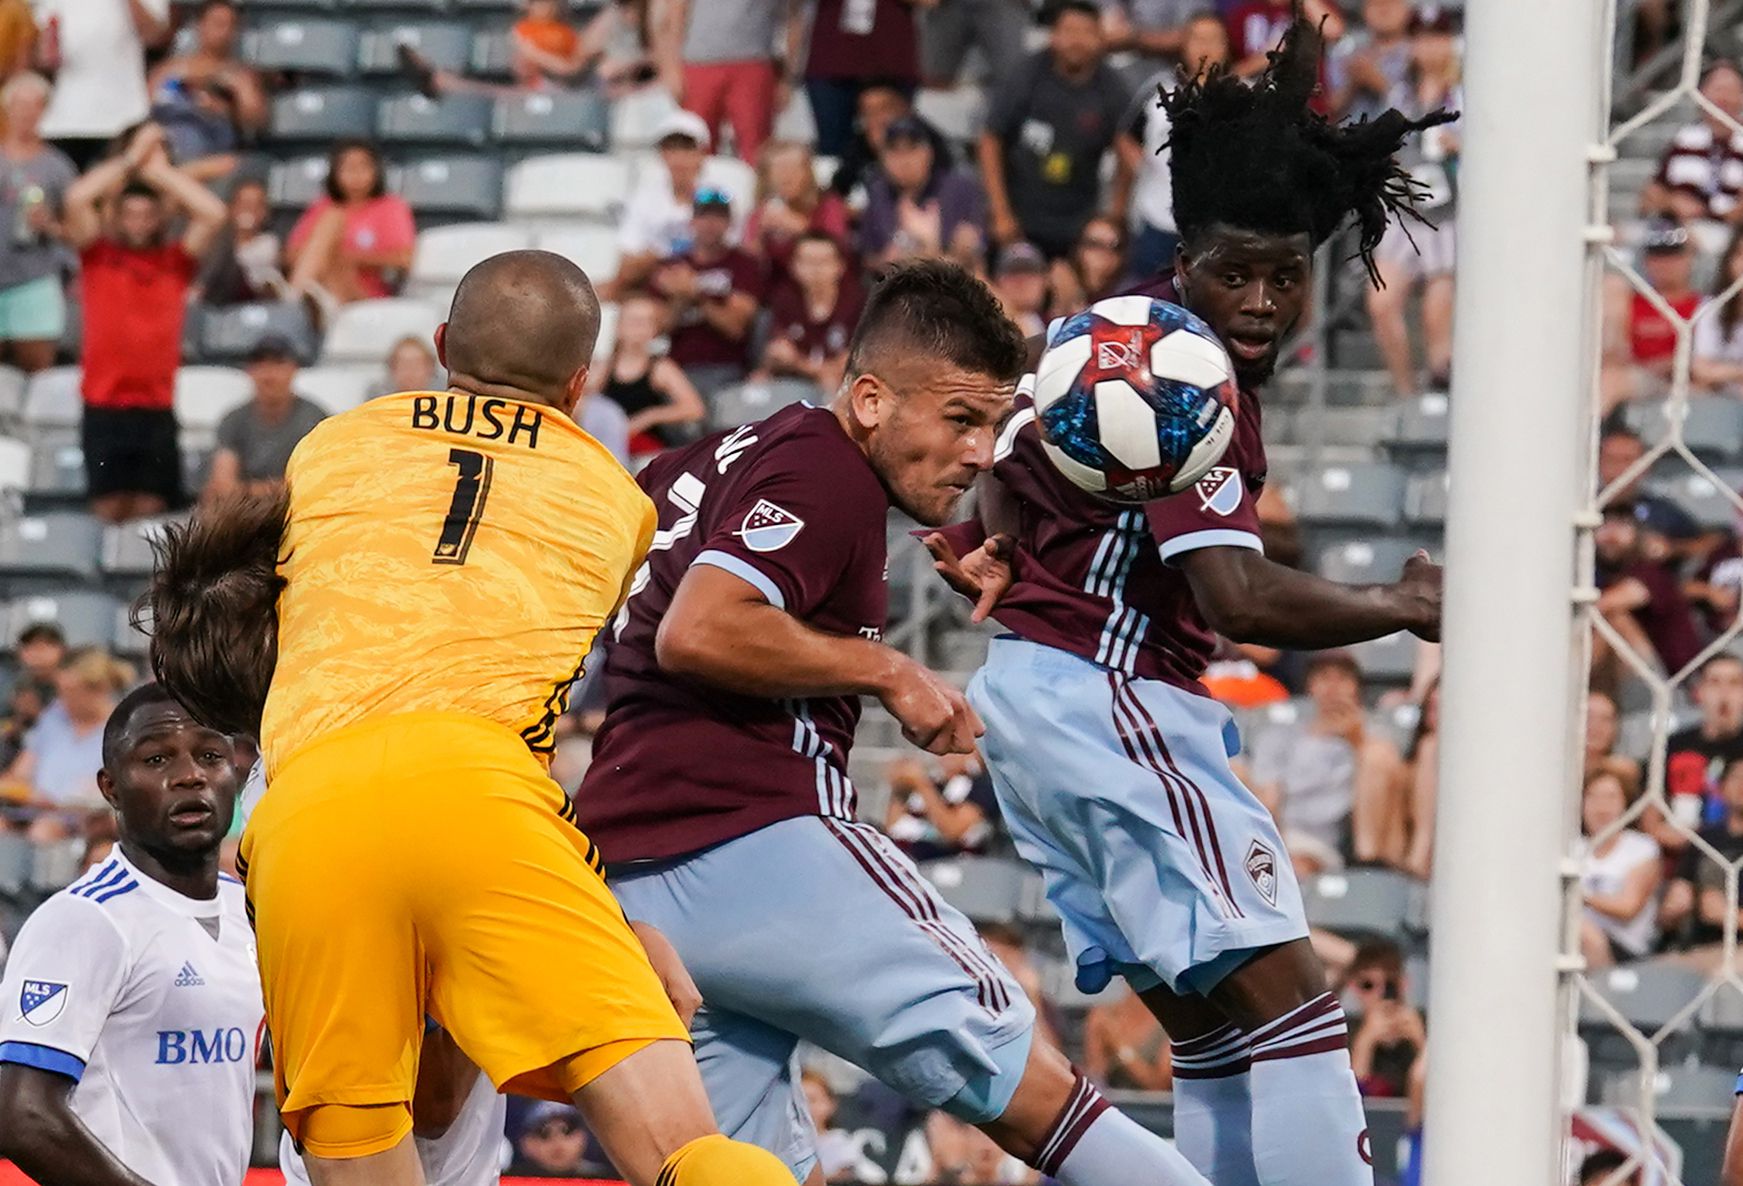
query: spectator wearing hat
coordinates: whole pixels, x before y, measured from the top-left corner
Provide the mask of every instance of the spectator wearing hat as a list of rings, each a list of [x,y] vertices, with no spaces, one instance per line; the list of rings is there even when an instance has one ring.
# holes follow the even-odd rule
[[[799,376],[813,381],[826,393],[833,393],[843,380],[848,344],[864,303],[858,285],[848,281],[846,260],[840,244],[832,235],[813,230],[802,233],[793,247],[791,259],[792,284],[776,288],[771,302],[768,341],[762,360],[762,369],[773,375]]]
[[[865,263],[872,268],[903,259],[949,256],[970,265],[977,263],[984,241],[985,196],[970,174],[950,167],[938,156],[930,127],[916,117],[906,115],[892,122],[885,132],[877,166],[866,179],[866,204],[861,216],[860,237]]]
[[[256,344],[248,355],[247,370],[254,389],[251,400],[225,414],[217,429],[217,446],[202,499],[209,501],[241,491],[266,494],[280,486],[293,449],[327,414],[321,406],[294,392],[298,363],[293,345],[281,336],[269,335]]]
[[[770,134],[780,97],[792,81],[773,49],[779,39],[786,64],[798,62],[804,27],[802,5],[794,0],[666,0],[655,35],[656,57],[663,78],[681,80],[677,96],[685,108],[702,117],[715,140],[726,125],[731,127],[735,151],[743,159],[754,164]]]
[[[8,347],[12,361],[28,374],[51,366],[66,323],[66,307],[61,277],[64,258],[60,221],[66,194],[78,175],[67,155],[42,140],[39,126],[51,90],[46,80],[33,72],[15,74],[0,89],[0,112],[5,116],[0,134],[0,161],[4,161],[4,184],[0,188],[0,331],[0,343]]]
[[[698,193],[703,189],[726,195],[730,204],[748,199],[749,195],[732,194],[728,172],[732,166],[709,158],[711,139],[707,124],[693,112],[678,109],[664,118],[656,130],[656,142],[661,169],[647,169],[624,209],[619,225],[620,262],[617,275],[602,288],[601,297],[613,301],[647,282],[661,260],[686,253],[691,243],[691,220]],[[729,229],[737,230],[736,220]]]
[[[1649,490],[1644,484],[1646,473],[1644,469],[1615,491],[1611,500],[1633,503],[1638,521],[1645,530],[1661,538],[1670,551],[1680,554],[1691,550],[1691,544],[1702,535],[1701,525],[1674,498]],[[1636,433],[1621,424],[1610,424],[1603,430],[1599,444],[1597,468],[1597,487],[1602,492],[1618,481],[1646,454],[1646,444]]]
[[[721,190],[703,187],[695,193],[688,243],[661,262],[653,274],[652,287],[667,303],[667,323],[670,329],[670,355],[705,399],[745,376],[750,333],[763,294],[761,267],[754,258],[731,244],[732,212],[729,197]]]
[[[134,134],[125,151],[92,169],[67,189],[65,235],[80,254],[80,281],[85,326],[82,383],[84,406],[81,438],[91,510],[101,519],[113,523],[162,512],[182,502],[181,458],[174,407],[175,375],[181,364],[181,340],[187,297],[201,258],[223,225],[226,213],[222,200],[168,161],[161,130],[147,123]],[[178,240],[167,235],[171,204],[186,214],[188,223]]]
[[[1660,159],[1658,171],[1641,193],[1641,213],[1674,219],[1681,222],[1717,225],[1737,222],[1743,213],[1738,197],[1743,193],[1743,135],[1718,114],[1703,105],[1699,119],[1678,129]],[[1715,109],[1733,121],[1743,120],[1743,72],[1735,63],[1720,59],[1707,67],[1698,85],[1701,96]]]
[[[989,227],[994,241],[1002,245],[1026,238],[1051,259],[1068,254],[1088,218],[1100,208],[1100,171],[1103,155],[1111,148],[1130,105],[1130,85],[1106,62],[1099,7],[1091,0],[1059,0],[1044,10],[1043,19],[1051,24],[1048,47],[1031,57],[1020,70],[999,81],[978,144],[979,164],[988,199]],[[1131,183],[1131,162],[1122,156],[1116,162],[1110,208],[1122,221]]]
[[[817,151],[824,156],[841,156],[851,144],[860,92],[874,86],[892,88],[911,99],[919,80],[919,49],[913,0],[815,0],[804,82],[817,130]]]
[[[1605,414],[1627,400],[1652,397],[1663,392],[1673,372],[1678,330],[1656,304],[1621,275],[1608,274],[1604,286],[1604,349],[1601,377],[1602,410]],[[1691,284],[1696,256],[1688,228],[1671,219],[1657,219],[1649,226],[1641,243],[1641,273],[1649,288],[1680,318],[1691,318],[1703,298]]]
[[[1602,522],[1594,534],[1596,558],[1597,609],[1622,640],[1641,658],[1670,674],[1680,670],[1701,651],[1692,611],[1673,566],[1649,544],[1649,534],[1642,526],[1639,505],[1629,501],[1615,501],[1604,507]],[[1605,684],[1619,680],[1623,671],[1604,634],[1594,634],[1594,683]]]
[[[931,140],[936,162],[945,165],[956,161],[952,146],[940,132],[916,113],[910,88],[877,79],[867,84],[858,95],[851,141],[839,159],[828,186],[831,190],[849,199],[855,207],[863,205],[864,189],[882,154],[888,129],[904,117],[913,117]]]
[[[525,1111],[514,1146],[515,1156],[511,1168],[514,1172],[545,1177],[573,1177],[582,1171],[587,1162],[589,1135],[578,1112],[569,1104],[542,1100],[533,1102]]]
[[[1406,305],[1413,289],[1419,285],[1428,389],[1444,393],[1450,386],[1453,323],[1456,189],[1462,125],[1456,122],[1427,129],[1420,136],[1409,137],[1398,158],[1418,186],[1417,217],[1408,228],[1401,222],[1389,223],[1374,258],[1382,284],[1366,288],[1365,297],[1376,340],[1398,396],[1414,396],[1419,390],[1406,319]],[[1387,96],[1388,105],[1416,119],[1443,108],[1456,111],[1463,107],[1458,36],[1461,25],[1456,9],[1425,5],[1412,17],[1406,77]]]
[[[1031,244],[1020,241],[1004,247],[998,254],[992,274],[992,287],[1007,317],[1029,338],[1045,331],[1048,296],[1048,267],[1044,256]]]

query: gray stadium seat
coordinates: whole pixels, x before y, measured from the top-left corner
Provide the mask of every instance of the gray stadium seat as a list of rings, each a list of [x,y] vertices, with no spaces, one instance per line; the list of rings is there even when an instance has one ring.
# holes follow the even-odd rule
[[[492,219],[502,206],[502,164],[494,156],[453,155],[422,160],[392,172],[394,189],[421,215],[461,215],[473,218]]]
[[[1386,463],[1328,464],[1297,486],[1296,509],[1303,523],[1390,526],[1400,522],[1404,505],[1405,475],[1396,467]]]
[[[82,398],[80,393],[81,371],[76,365],[52,368],[36,373],[27,381],[23,417],[26,428],[34,434],[43,429],[77,429],[82,418]]]
[[[70,884],[82,871],[85,843],[82,838],[34,846],[29,877],[29,887],[38,894],[52,893]]]
[[[1413,475],[1409,480],[1406,492],[1405,507],[1405,518],[1409,523],[1438,527],[1444,523],[1448,504],[1448,476],[1446,471],[1436,471],[1428,473]]]
[[[630,150],[655,148],[655,133],[661,123],[678,105],[663,87],[647,87],[619,97],[612,105],[610,116],[610,142],[615,150]]]
[[[376,99],[373,93],[364,88],[352,86],[335,86],[324,88],[302,88],[279,96],[273,100],[271,122],[272,136],[280,140],[329,141],[346,138],[366,138],[374,135]]]
[[[510,78],[512,71],[512,55],[508,33],[501,31],[493,30],[480,32],[473,37],[470,61],[470,73],[481,78],[498,80]]]
[[[69,590],[55,593],[30,595],[14,599],[7,608],[6,619],[9,624],[3,636],[14,640],[29,624],[47,621],[59,626],[72,646],[110,646],[113,640],[115,612],[121,602],[108,594],[78,590]]]
[[[28,882],[34,859],[34,844],[22,833],[9,832],[0,832],[0,894],[11,896],[19,894]]]
[[[582,90],[565,92],[539,92],[500,98],[495,105],[492,121],[494,142],[511,145],[575,146],[602,153],[608,146],[610,105],[599,91]]]
[[[1704,458],[1734,459],[1743,454],[1743,404],[1728,396],[1695,396],[1690,398],[1683,430],[1684,439],[1691,451]],[[1630,426],[1649,442],[1656,443],[1667,434],[1672,404],[1668,401],[1631,405],[1625,415]]]
[[[448,7],[448,0],[342,0],[342,7],[353,10],[445,12]]]
[[[1427,394],[1405,403],[1396,410],[1396,421],[1389,444],[1393,448],[1445,451],[1448,439],[1449,401],[1444,394]]]
[[[631,168],[627,161],[618,157],[576,153],[531,157],[512,166],[506,174],[505,210],[512,217],[542,217],[581,216],[614,224],[630,191]]]
[[[759,380],[728,386],[715,393],[710,402],[710,425],[716,429],[733,427],[763,418],[784,407],[808,398],[815,399],[820,393],[814,385],[764,381]]]
[[[0,493],[25,490],[30,486],[32,455],[30,444],[22,440],[10,437],[0,437]]]
[[[101,569],[107,575],[125,577],[146,577],[152,572],[154,561],[152,542],[160,536],[166,524],[177,520],[172,518],[137,520],[129,523],[109,526],[103,530],[101,545]]]
[[[461,144],[480,147],[489,138],[490,102],[487,97],[475,95],[447,95],[435,100],[418,93],[383,100],[377,110],[377,131],[383,141],[392,144]]]
[[[1656,1106],[1661,1109],[1710,1108],[1717,1102],[1730,1100],[1738,1073],[1729,1067],[1698,1065],[1672,1065],[1662,1067],[1655,1073],[1651,1087]],[[1640,1071],[1607,1074],[1600,1084],[1600,1103],[1624,1107],[1635,1104],[1640,1100]]]
[[[354,71],[358,50],[358,31],[350,21],[290,18],[275,20],[244,34],[242,57],[257,69],[320,74],[335,77],[347,77]]]
[[[372,386],[385,375],[382,367],[365,365],[313,366],[299,370],[294,386],[299,393],[332,413],[345,411],[365,401]]]
[[[360,39],[358,65],[364,75],[395,75],[402,72],[397,49],[401,45],[410,46],[439,69],[456,72],[465,71],[468,62],[471,38],[466,26],[460,23],[440,21],[405,21],[366,31]]]
[[[538,248],[560,255],[574,262],[596,281],[612,276],[616,273],[620,256],[617,230],[603,225],[581,224],[543,231],[537,235],[535,243]]]
[[[987,103],[985,94],[977,87],[964,84],[948,89],[924,88],[916,93],[914,105],[915,112],[934,126],[950,141],[960,144],[971,143],[978,135],[984,121]]]
[[[1691,969],[1664,964],[1642,963],[1590,972],[1588,978],[1596,992],[1616,1008],[1623,1018],[1650,1037],[1699,995],[1705,984],[1705,977]],[[1602,1030],[1610,1028],[1610,1022],[1595,1005],[1582,996],[1580,1003],[1580,1025]]]
[[[1384,637],[1356,644],[1350,648],[1366,676],[1377,682],[1396,684],[1409,682],[1414,672],[1418,641],[1409,632],[1398,632]]]
[[[0,424],[12,425],[19,421],[22,414],[27,378],[23,371],[11,366],[0,366]]]
[[[300,212],[325,192],[324,187],[328,171],[328,162],[326,156],[307,156],[273,163],[268,175],[268,197],[275,207]]]
[[[101,538],[101,523],[84,511],[55,511],[37,515],[9,516],[0,521],[0,575],[87,579],[96,576]]]
[[[1743,514],[1726,492],[1704,475],[1690,470],[1681,458],[1677,458],[1672,469],[1680,468],[1682,472],[1671,477],[1650,476],[1644,486],[1651,492],[1669,498],[1686,510],[1704,527],[1717,530],[1729,529],[1735,526]],[[1743,469],[1719,469],[1714,472],[1730,491],[1743,490]]]
[[[356,302],[343,307],[328,329],[323,348],[322,363],[367,362],[381,365],[393,343],[406,335],[428,340],[442,319],[442,312],[423,302],[400,297]]]
[[[1703,1004],[1698,1013],[1698,1020],[1703,1029],[1736,1033],[1743,1032],[1743,993],[1727,985],[1723,985]]]
[[[921,871],[945,900],[976,923],[1013,923],[1022,917],[1021,908],[1031,892],[1026,882],[1037,876],[1022,862],[983,857],[963,857],[929,862],[921,866]]]
[[[252,398],[252,384],[245,372],[235,368],[215,366],[185,366],[177,372],[175,390],[175,408],[177,420],[183,433],[196,439],[209,438],[224,415]]]
[[[83,454],[76,437],[60,435],[53,439],[40,440],[32,445],[31,455],[30,488],[33,493],[59,495],[82,495],[86,487]]]
[[[1348,583],[1390,582],[1398,578],[1405,560],[1417,549],[1413,541],[1394,537],[1381,537],[1371,540],[1352,541],[1331,546],[1321,553],[1315,569],[1320,575],[1330,580]]]
[[[1320,874],[1304,883],[1302,889],[1307,916],[1311,924],[1333,931],[1374,932],[1385,935],[1402,935],[1409,912],[1412,879],[1401,872],[1382,869],[1352,869],[1344,872]]]
[[[284,337],[292,343],[300,359],[306,360],[314,356],[315,334],[305,310],[300,305],[274,301],[252,303],[204,310],[199,327],[200,356],[209,359],[233,360],[242,358],[263,338],[269,335]]]
[[[524,229],[501,223],[468,223],[430,229],[419,233],[409,278],[410,283],[419,288],[443,286],[451,290],[471,267],[489,257],[503,252],[523,249],[531,246],[532,236]]]

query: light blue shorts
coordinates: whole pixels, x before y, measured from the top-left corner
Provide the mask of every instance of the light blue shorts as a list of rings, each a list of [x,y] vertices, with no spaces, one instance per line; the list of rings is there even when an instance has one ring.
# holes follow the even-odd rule
[[[1083,991],[1097,992],[1119,974],[1141,991],[1161,983],[1178,993],[1205,993],[1259,948],[1307,936],[1301,896],[1275,822],[1228,765],[1240,744],[1230,713],[1217,702],[1156,680],[1133,679],[1061,650],[1006,636],[995,639],[967,694],[987,727],[982,742],[1006,824],[1021,854],[1042,871]]]
[[[971,1123],[985,1123],[1003,1114],[1023,1074],[1033,1033],[1034,1011],[1030,1001],[962,914],[941,900],[904,855],[873,827],[817,817],[787,820],[674,862],[611,869],[610,884],[629,918],[657,926],[675,946],[707,1002],[692,1028],[697,1058],[721,1130],[781,1156],[801,1182],[816,1162],[814,1131],[798,1083],[795,1049],[800,1038],[851,1061],[922,1107],[941,1107]]]
[[[0,341],[58,341],[65,331],[67,315],[63,288],[59,276],[51,275],[0,290]]]

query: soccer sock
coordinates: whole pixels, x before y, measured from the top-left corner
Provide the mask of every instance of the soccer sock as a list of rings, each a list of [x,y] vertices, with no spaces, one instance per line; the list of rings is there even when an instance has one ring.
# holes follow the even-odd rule
[[[1259,1186],[1252,1145],[1252,1106],[1249,1041],[1237,1027],[1229,1024],[1201,1037],[1173,1044],[1174,1133],[1177,1147],[1198,1170],[1218,1186]]]
[[[794,1186],[792,1171],[775,1156],[756,1146],[734,1141],[720,1134],[714,1134],[693,1140],[671,1155],[664,1164],[656,1180],[656,1186]]]
[[[1372,1186],[1374,1180],[1365,1117],[1347,1049],[1347,1023],[1338,999],[1328,992],[1251,1033],[1251,1137],[1259,1182],[1264,1186]]]
[[[1209,1186],[1205,1178],[1170,1144],[1109,1105],[1092,1084],[1078,1072],[1073,1092],[1031,1165],[1063,1186],[1128,1186],[1140,1182],[1148,1186]]]

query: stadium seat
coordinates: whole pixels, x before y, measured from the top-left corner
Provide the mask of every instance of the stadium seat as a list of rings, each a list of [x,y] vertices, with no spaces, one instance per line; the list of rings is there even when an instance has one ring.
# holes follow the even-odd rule
[[[1683,439],[1691,451],[1705,459],[1735,459],[1743,454],[1743,404],[1729,396],[1693,396],[1688,400],[1687,417],[1683,426]],[[1649,443],[1656,443],[1667,434],[1674,406],[1669,400],[1647,404],[1632,404],[1625,413],[1629,425]]]
[[[34,845],[28,883],[31,890],[40,896],[52,893],[70,884],[82,871],[86,845],[84,839],[77,838],[65,841]]]
[[[235,368],[215,366],[184,366],[176,375],[175,406],[177,420],[183,434],[196,439],[210,439],[222,417],[251,398],[253,391],[252,384],[246,372]]]
[[[1396,421],[1387,445],[1395,449],[1437,451],[1445,451],[1448,438],[1448,399],[1444,394],[1432,393],[1423,395],[1400,406],[1396,411]]]
[[[69,579],[88,579],[96,575],[101,541],[101,524],[84,511],[56,511],[37,515],[8,516],[0,520],[0,576],[63,577]]]
[[[1413,541],[1395,537],[1378,537],[1370,541],[1357,540],[1331,546],[1320,554],[1315,570],[1326,579],[1347,583],[1389,582],[1397,579],[1404,563],[1417,548]]]
[[[148,576],[152,572],[154,561],[152,542],[160,536],[166,524],[177,521],[173,518],[139,519],[130,523],[106,526],[102,534],[100,559],[102,572],[111,576],[137,578]]]
[[[1021,917],[1020,909],[1029,893],[1026,883],[1034,875],[1027,865],[1016,861],[973,856],[927,862],[919,868],[945,900],[977,924],[1016,922]]]
[[[792,87],[788,102],[776,115],[772,132],[773,138],[807,144],[815,144],[817,137],[815,118],[805,91],[802,87]],[[819,183],[826,186],[828,182],[824,180]]]
[[[442,319],[442,312],[423,302],[400,297],[356,302],[343,307],[327,331],[321,359],[323,363],[364,362],[382,364],[393,343],[406,335],[429,339]]]
[[[251,16],[255,9],[273,10],[275,20],[278,13],[291,12],[322,13],[336,10],[340,5],[340,0],[247,0],[246,9]]]
[[[1362,668],[1364,675],[1377,682],[1395,684],[1409,682],[1414,674],[1417,651],[1417,639],[1407,632],[1398,632],[1384,637],[1355,644],[1350,649]]]
[[[755,168],[738,158],[716,154],[705,161],[701,184],[714,186],[725,191],[731,200],[736,216],[742,218],[755,206],[758,190],[758,179]]]
[[[33,434],[45,429],[77,429],[82,418],[81,373],[77,366],[53,367],[37,373],[27,381],[23,417],[26,428]]]
[[[272,165],[267,179],[269,201],[278,209],[301,212],[323,194],[328,171],[328,161],[324,155],[303,157],[277,162]]]
[[[578,147],[603,153],[608,147],[610,105],[602,94],[594,89],[564,92],[539,92],[500,98],[496,102],[491,123],[494,142],[506,145],[538,145],[560,147]]]
[[[277,19],[247,32],[243,37],[242,57],[257,69],[345,77],[353,74],[358,54],[358,31],[352,23],[340,20],[304,19]]]
[[[511,166],[506,175],[505,208],[509,217],[528,218],[578,216],[614,224],[630,191],[630,165],[617,157],[578,153],[545,155],[530,158]]]
[[[367,89],[353,86],[336,86],[324,88],[303,88],[279,96],[273,100],[271,123],[272,137],[281,140],[330,142],[338,139],[371,137],[375,130],[375,95]]]
[[[1444,523],[1448,505],[1448,477],[1446,471],[1436,471],[1429,473],[1414,475],[1409,479],[1405,499],[1405,518],[1410,524],[1438,527]]]
[[[984,122],[987,103],[986,97],[979,87],[960,85],[949,89],[927,87],[916,92],[914,112],[930,123],[953,144],[967,145],[977,138]]]
[[[1669,498],[1691,514],[1703,527],[1714,530],[1727,530],[1736,526],[1743,514],[1727,492],[1704,475],[1689,469],[1683,459],[1677,458],[1671,469],[1680,468],[1682,472],[1671,477],[1660,477],[1655,473],[1646,480],[1645,487],[1652,493]],[[1719,469],[1714,473],[1730,491],[1743,491],[1743,469]]]
[[[1701,993],[1706,980],[1699,972],[1673,965],[1642,963],[1596,971],[1588,974],[1588,980],[1598,995],[1610,1003],[1624,1019],[1650,1037],[1669,1022]],[[1612,1029],[1611,1022],[1595,1004],[1581,996],[1579,1017],[1581,1028]]]
[[[14,896],[19,895],[28,882],[34,859],[35,846],[23,832],[0,832],[0,894]]]
[[[366,31],[359,42],[358,68],[364,75],[395,75],[401,73],[398,50],[401,45],[410,46],[439,69],[461,73],[467,68],[471,39],[465,24],[442,21],[404,21]]]
[[[1663,1065],[1653,1075],[1651,1087],[1657,1109],[1673,1110],[1695,1108],[1707,1110],[1717,1101],[1730,1099],[1738,1077],[1737,1071],[1728,1066],[1696,1065]],[[1640,1097],[1640,1070],[1605,1075],[1599,1086],[1599,1101],[1604,1104],[1624,1107],[1638,1104]]]
[[[1327,464],[1297,488],[1296,509],[1303,523],[1356,525],[1386,527],[1400,522],[1404,505],[1405,475],[1397,467],[1384,463]]]
[[[0,493],[26,490],[31,486],[32,454],[30,445],[22,440],[10,437],[0,437]]]
[[[661,123],[678,105],[663,87],[646,87],[617,98],[612,104],[610,116],[610,143],[615,150],[629,150],[650,149],[655,147],[655,133]]]
[[[8,626],[4,633],[5,638],[14,639],[28,626],[37,622],[52,622],[59,626],[71,646],[110,646],[113,642],[115,614],[122,603],[110,595],[96,592],[70,590],[49,594],[36,594],[16,598],[8,605],[5,616]]]
[[[711,400],[710,423],[713,429],[733,427],[761,419],[784,407],[805,399],[816,399],[821,393],[815,385],[802,382],[757,380],[729,386],[718,391]]]
[[[481,146],[489,139],[490,102],[487,97],[475,95],[448,95],[434,100],[420,93],[392,97],[382,101],[377,110],[377,131],[383,141],[390,144],[459,144]]]
[[[331,413],[345,411],[365,401],[372,386],[383,374],[382,367],[361,365],[311,366],[299,371],[295,381],[295,389],[300,394],[320,405]]]
[[[263,338],[269,335],[282,336],[292,343],[299,359],[307,360],[315,354],[315,332],[303,307],[297,304],[274,301],[205,309],[199,321],[199,357],[211,360],[233,360],[242,358]]]
[[[618,266],[619,252],[617,231],[602,225],[584,224],[539,232],[534,243],[538,248],[560,255],[574,262],[597,282],[615,274]]]
[[[27,378],[24,372],[15,367],[0,365],[0,425],[12,425],[18,423],[22,416]]]
[[[392,187],[421,215],[456,215],[480,219],[493,219],[501,208],[502,165],[495,157],[481,154],[446,156],[422,160],[392,172]]]
[[[1701,1007],[1698,1014],[1699,1023],[1704,1030],[1743,1034],[1743,992],[1727,985],[1722,985]]]
[[[353,10],[375,10],[445,12],[448,7],[448,0],[342,0],[342,7]]]
[[[1386,935],[1399,935],[1404,932],[1409,910],[1412,878],[1403,873],[1386,869],[1358,868],[1336,873],[1319,874],[1303,883],[1302,890],[1307,917],[1313,925],[1338,932],[1370,932]],[[1277,859],[1288,859],[1280,854]]]
[[[75,436],[58,434],[53,437],[35,442],[31,448],[30,491],[35,495],[75,496],[84,494],[86,483],[82,449]]]
[[[493,80],[507,80],[512,74],[512,54],[508,33],[498,30],[478,32],[473,38],[469,65],[471,73],[477,77]]]
[[[531,245],[532,237],[525,229],[498,223],[468,223],[430,229],[419,233],[409,277],[410,284],[419,288],[443,286],[451,290],[471,267],[486,258],[502,252],[524,249]]]

